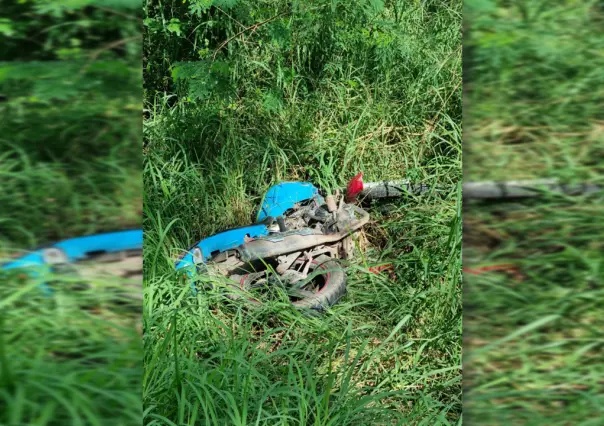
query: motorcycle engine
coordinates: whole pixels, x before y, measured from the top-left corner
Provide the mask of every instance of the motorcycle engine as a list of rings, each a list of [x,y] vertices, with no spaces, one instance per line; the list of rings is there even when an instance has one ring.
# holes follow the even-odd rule
[[[327,205],[318,203],[313,201],[309,203],[296,205],[293,209],[285,213],[284,219],[287,230],[297,230],[305,228],[314,228],[324,233],[337,232],[340,220],[339,216],[343,212],[338,210],[337,214],[329,212]],[[274,224],[270,229],[271,232],[279,232],[278,224]]]

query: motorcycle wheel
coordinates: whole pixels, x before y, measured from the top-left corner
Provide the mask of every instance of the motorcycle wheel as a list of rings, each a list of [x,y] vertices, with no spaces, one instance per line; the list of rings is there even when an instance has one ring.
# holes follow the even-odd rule
[[[322,311],[331,306],[335,305],[346,293],[346,274],[342,266],[337,260],[325,255],[321,255],[313,260],[309,269],[309,274],[313,277],[305,283],[295,295],[290,296],[290,300],[295,307],[302,309],[310,309]],[[248,291],[255,287],[257,279],[257,274],[249,274],[242,277],[238,280],[238,286],[241,290]],[[260,303],[255,299],[250,299],[251,302]]]

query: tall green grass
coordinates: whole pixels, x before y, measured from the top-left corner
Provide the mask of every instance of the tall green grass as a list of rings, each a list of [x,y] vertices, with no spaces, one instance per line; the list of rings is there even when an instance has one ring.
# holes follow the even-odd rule
[[[483,424],[567,425],[593,425],[601,423],[603,396],[602,311],[602,195],[570,198],[551,195],[538,200],[515,203],[482,203],[468,205],[464,212],[464,266],[473,267],[511,263],[520,270],[515,274],[493,272],[465,276],[464,313],[464,380],[467,390],[464,395],[464,413],[467,420]],[[601,105],[603,72],[601,25],[602,9],[600,3],[567,1],[510,3],[493,2],[472,2],[465,15],[469,23],[468,52],[469,77],[464,81],[468,101],[464,108],[466,131],[464,143],[465,180],[497,179],[501,180],[553,177],[566,181],[601,183],[603,139]]]
[[[9,425],[35,424],[40,425],[131,425],[140,423],[141,409],[140,389],[142,372],[141,363],[140,307],[137,302],[118,295],[121,285],[119,281],[113,283],[95,282],[93,289],[76,291],[71,290],[77,281],[64,277],[43,276],[33,280],[24,280],[19,273],[2,273],[0,291],[0,424]],[[40,280],[53,281],[54,295],[48,296],[40,288]]]
[[[454,424],[461,422],[461,231],[459,182],[461,178],[461,93],[460,2],[382,4],[378,2],[351,4],[319,1],[295,3],[266,1],[217,3],[209,10],[175,2],[146,4],[144,219],[145,238],[144,381],[145,424],[234,424],[283,425]],[[310,181],[328,191],[340,188],[361,169],[366,181],[405,178],[450,189],[444,195],[398,200],[391,205],[370,207],[371,219],[359,241],[359,256],[347,265],[349,295],[321,317],[307,317],[285,301],[273,301],[258,309],[225,300],[211,291],[193,296],[174,274],[174,259],[193,243],[218,231],[252,222],[253,211],[270,185],[285,180]],[[220,44],[243,28],[279,16],[242,37],[236,37],[214,57],[219,70],[207,68]],[[397,278],[368,273],[369,266],[393,262]],[[210,76],[219,82],[211,91],[202,90]]]
[[[130,147],[118,145],[111,156],[82,159],[76,167],[59,162],[43,162],[38,160],[25,149],[20,147],[9,147],[0,157],[0,173],[4,181],[0,193],[0,228],[2,232],[0,239],[0,251],[11,252],[17,249],[29,249],[65,238],[139,226],[142,200],[142,184],[139,171],[125,164],[120,157]]]
[[[140,226],[142,180],[141,176],[140,71],[140,19],[135,15],[141,3],[94,1],[74,2],[35,0],[31,1],[3,1],[0,10],[0,218],[0,264],[36,247],[71,237]],[[142,369],[141,362],[140,303],[110,300],[107,291],[114,293],[120,282],[99,282],[93,290],[75,292],[73,279],[56,276],[55,294],[46,298],[37,279],[23,279],[18,273],[0,273],[0,425],[140,425],[142,409],[140,396]]]
[[[141,132],[139,112],[141,103],[140,42],[136,37],[140,30],[130,2],[122,2],[110,9],[104,1],[93,1],[71,4],[56,0],[35,2],[5,2],[0,13],[0,41],[3,47],[0,57],[0,149],[0,249],[27,249],[64,238],[107,230],[140,226],[141,194],[141,152],[139,143]]]

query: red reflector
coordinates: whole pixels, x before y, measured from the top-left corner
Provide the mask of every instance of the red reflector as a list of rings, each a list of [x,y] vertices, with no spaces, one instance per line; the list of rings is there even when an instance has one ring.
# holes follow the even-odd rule
[[[357,195],[363,190],[363,180],[362,182],[363,173],[361,172],[355,176],[349,183],[347,187],[346,202],[350,202],[355,200]]]

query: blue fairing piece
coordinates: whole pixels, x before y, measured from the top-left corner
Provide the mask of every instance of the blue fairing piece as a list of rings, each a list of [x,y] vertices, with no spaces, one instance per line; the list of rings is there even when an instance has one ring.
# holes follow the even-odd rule
[[[104,251],[109,253],[130,250],[135,250],[142,249],[143,241],[143,230],[131,230],[127,231],[115,232],[74,238],[57,243],[52,247],[60,248],[66,253],[71,263],[86,258],[87,253]]]
[[[318,190],[315,186],[309,183],[299,182],[283,182],[272,187],[268,190],[261,205],[261,208],[257,217],[257,221],[261,221],[268,217],[277,217],[282,215],[289,209],[293,208],[295,204],[304,201],[315,198],[321,203],[323,202]]]
[[[44,265],[44,261],[41,252],[35,252],[24,256],[16,260],[2,265],[2,269],[8,270],[9,269],[14,269],[28,267],[39,266]]]
[[[46,265],[43,258],[43,250],[49,248],[60,248],[67,257],[69,263],[73,263],[87,258],[88,254],[103,252],[109,253],[130,250],[142,249],[143,241],[143,230],[128,230],[74,238],[66,240],[53,244],[0,266],[1,269],[9,270],[7,269],[29,268],[28,274],[33,277],[39,276],[38,271],[44,270]],[[43,284],[43,288],[48,291],[48,287]]]
[[[214,254],[235,248],[245,243],[245,237],[255,238],[268,235],[269,231],[267,226],[263,224],[259,224],[236,229],[232,229],[212,236],[200,241],[188,251],[176,265],[176,270],[184,269],[187,277],[192,278],[194,261],[193,258],[193,249],[198,248],[201,250],[204,263]],[[190,283],[193,294],[197,294],[195,282]]]
[[[62,241],[45,247],[45,249],[53,247],[60,249],[64,252],[70,263],[79,261],[85,259],[88,253],[101,252],[117,252],[121,251],[141,249],[143,240],[143,230],[129,230],[74,238]],[[30,254],[24,256],[14,261],[2,265],[2,269],[12,269],[40,265],[44,265],[44,261],[42,255],[44,249],[40,249]]]
[[[204,262],[208,260],[211,256],[217,252],[223,252],[227,250],[233,249],[245,243],[245,237],[255,238],[268,235],[269,232],[267,226],[263,224],[259,224],[228,230],[202,240],[190,249],[188,253],[177,263],[176,268],[178,270],[194,264],[192,251],[198,247],[202,253]]]

